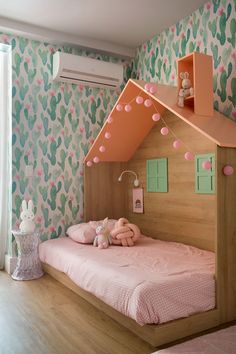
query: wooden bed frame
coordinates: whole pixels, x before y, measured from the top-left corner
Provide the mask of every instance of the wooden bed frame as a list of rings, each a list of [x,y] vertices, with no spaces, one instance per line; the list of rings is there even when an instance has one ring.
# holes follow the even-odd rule
[[[186,318],[173,321],[159,325],[148,325],[140,326],[132,319],[124,315],[111,307],[90,293],[82,289],[78,286],[65,274],[46,264],[43,264],[43,270],[64,285],[76,293],[97,308],[140,337],[155,347],[185,337],[205,330],[214,327],[218,324],[219,310],[215,309],[204,313],[200,313]]]
[[[172,88],[164,87],[163,95],[160,87],[156,97],[152,95],[152,99],[156,99],[164,118],[168,125],[182,141],[198,154],[215,153],[215,163],[216,193],[211,195],[196,194],[194,186],[194,161],[186,162],[183,158],[184,150],[177,151],[172,148],[173,139],[170,135],[164,137],[160,135],[160,126],[140,128],[149,130],[139,143],[135,142],[136,150],[132,152],[132,157],[122,159],[117,157],[117,152],[114,145],[113,158],[108,156],[102,162],[91,167],[85,167],[84,210],[85,220],[99,220],[107,217],[117,219],[124,216],[139,226],[144,235],[169,241],[183,242],[204,249],[214,251],[216,255],[216,309],[159,325],[150,325],[140,326],[133,320],[121,314],[92,295],[76,286],[67,276],[44,264],[44,270],[65,285],[152,345],[157,346],[171,342],[236,319],[236,219],[234,215],[236,208],[236,176],[225,176],[222,172],[223,167],[228,164],[232,165],[236,171],[236,124],[215,112],[212,118],[197,116],[188,108],[181,110],[172,103],[176,98],[176,92]],[[169,193],[146,193],[146,159],[168,157]],[[124,169],[134,170],[138,175],[144,189],[144,214],[133,214],[132,209],[132,198],[133,178],[127,177],[119,184],[118,177]],[[117,102],[126,102],[141,93],[146,94],[143,88],[145,83],[130,80]],[[124,119],[128,120],[133,118],[136,122],[142,118],[147,109],[136,108],[136,104]],[[102,141],[102,135],[107,128],[106,123],[87,156],[86,161],[92,156],[91,151],[97,151]],[[112,115],[115,120],[118,113],[113,108]],[[130,126],[130,140],[132,140],[132,131],[135,127]],[[128,151],[131,145],[122,151]],[[123,145],[125,140],[121,141]]]

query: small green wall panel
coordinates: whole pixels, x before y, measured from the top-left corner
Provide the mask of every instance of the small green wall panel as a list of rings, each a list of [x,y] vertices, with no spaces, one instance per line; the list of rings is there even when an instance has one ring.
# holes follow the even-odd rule
[[[157,159],[147,160],[146,166],[147,174],[147,192],[168,192],[168,179],[167,162],[167,158],[160,158],[162,159]]]
[[[214,194],[215,192],[215,156],[212,152],[212,154],[196,155],[195,158],[195,192],[201,194]],[[212,167],[208,170],[206,170],[202,167],[202,163],[208,160],[211,162]]]

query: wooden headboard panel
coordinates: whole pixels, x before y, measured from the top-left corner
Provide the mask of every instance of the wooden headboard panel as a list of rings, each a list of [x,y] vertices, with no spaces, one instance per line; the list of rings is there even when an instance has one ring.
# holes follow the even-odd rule
[[[158,122],[143,142],[129,162],[125,163],[112,163],[106,162],[95,165],[90,168],[85,167],[85,203],[84,208],[85,220],[101,219],[107,216],[111,218],[117,218],[124,216],[139,226],[143,234],[155,238],[181,242],[209,250],[215,250],[216,206],[216,195],[195,194],[194,169],[194,161],[187,161],[183,158],[188,147],[182,147],[176,151],[172,146],[173,140],[173,135],[161,136],[160,131],[162,123]],[[168,125],[181,140],[194,152],[198,154],[215,152],[216,145],[181,120],[169,111],[164,117]],[[146,193],[146,159],[168,157],[168,165],[169,189],[168,193]],[[132,199],[133,177],[126,175],[121,183],[116,180],[123,169],[131,169],[138,173],[142,185],[144,189],[144,214],[133,214],[132,209]]]
[[[144,214],[134,214],[132,211],[132,184],[128,187],[126,215],[129,220],[138,224],[143,233],[154,238],[159,238],[165,240],[177,241],[185,243],[209,250],[214,250],[215,229],[216,221],[216,195],[195,194],[195,184],[194,161],[186,161],[183,154],[189,149],[183,146],[177,150],[172,147],[174,139],[172,135],[162,136],[160,132],[162,124],[158,122],[128,163],[127,167],[137,172],[144,188]],[[215,152],[215,144],[191,127],[179,119],[172,113],[168,112],[165,116],[166,122],[176,135],[180,139],[196,154],[201,154]],[[146,159],[168,157],[168,169],[169,189],[168,193],[146,193]]]
[[[103,162],[91,167],[85,167],[84,194],[84,221],[96,220],[100,220],[106,217],[117,219],[125,215],[126,189],[127,185],[118,182],[118,178],[122,170],[126,169],[126,164],[117,162]]]

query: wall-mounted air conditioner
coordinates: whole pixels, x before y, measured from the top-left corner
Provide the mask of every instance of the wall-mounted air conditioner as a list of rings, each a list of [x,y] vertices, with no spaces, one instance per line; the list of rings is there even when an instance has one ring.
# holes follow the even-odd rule
[[[82,84],[88,86],[109,88],[114,89],[118,87],[122,84],[123,80],[123,66],[120,64],[112,63],[86,57],[79,56],[60,52],[56,52],[53,56],[53,79],[57,81],[61,81],[78,84]]]

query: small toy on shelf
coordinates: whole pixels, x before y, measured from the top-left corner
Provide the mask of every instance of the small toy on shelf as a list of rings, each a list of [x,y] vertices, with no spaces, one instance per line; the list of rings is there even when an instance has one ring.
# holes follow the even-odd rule
[[[182,87],[179,91],[178,98],[178,104],[180,107],[184,107],[184,101],[186,97],[193,96],[194,92],[193,91],[193,87],[191,87],[191,82],[189,78],[189,73],[187,72],[182,72],[180,73],[180,77],[182,80]]]
[[[96,237],[95,237],[93,245],[98,247],[100,249],[104,249],[109,247],[109,244],[112,244],[112,239],[110,235],[110,230],[108,227],[108,217],[103,220],[103,224],[97,227],[96,230]]]

